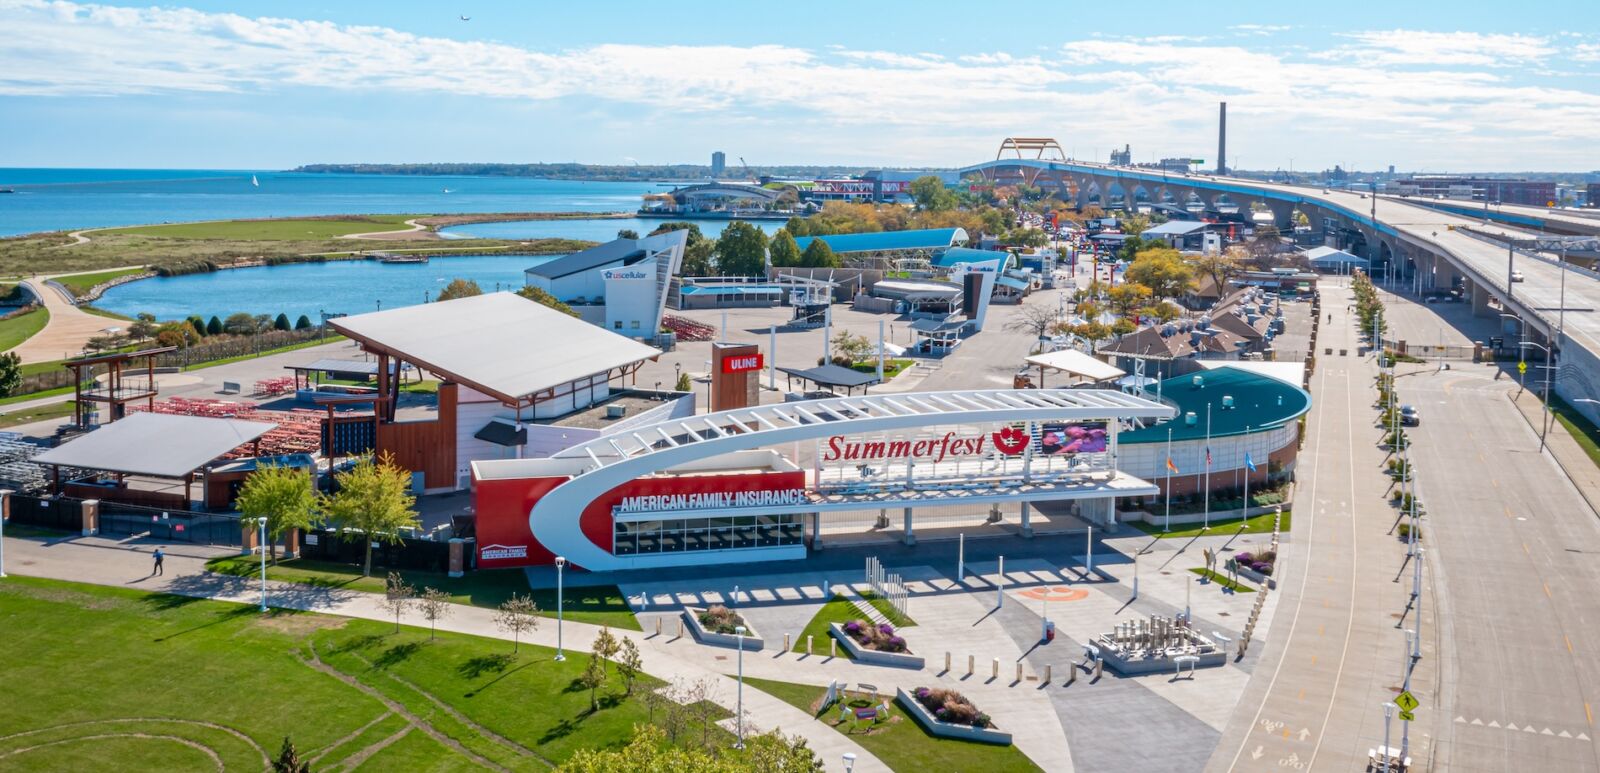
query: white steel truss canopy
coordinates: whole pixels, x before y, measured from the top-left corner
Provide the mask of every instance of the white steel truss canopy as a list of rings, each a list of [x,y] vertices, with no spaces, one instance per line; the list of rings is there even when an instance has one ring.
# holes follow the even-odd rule
[[[964,423],[1053,422],[1171,418],[1176,412],[1171,406],[1110,390],[1060,389],[1019,390],[999,389],[856,396],[750,407],[671,420],[598,438],[558,452],[554,457],[588,462],[576,474],[544,495],[529,512],[530,530],[540,543],[578,565],[597,570],[619,565],[619,559],[586,539],[574,514],[583,512],[595,498],[631,480],[700,459],[777,444],[818,439],[837,434],[859,434],[910,429],[936,424]]]

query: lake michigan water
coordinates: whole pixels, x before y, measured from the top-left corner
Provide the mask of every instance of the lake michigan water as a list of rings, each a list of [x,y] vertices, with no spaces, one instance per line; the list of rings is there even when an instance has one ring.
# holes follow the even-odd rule
[[[612,212],[637,210],[643,194],[672,187],[661,183],[572,181],[493,177],[300,174],[257,170],[0,169],[0,186],[16,192],[0,195],[0,236],[50,231],[169,222],[345,214],[517,212]],[[96,305],[122,314],[149,312],[164,320],[196,314],[224,316],[236,312],[317,316],[319,311],[355,313],[423,302],[454,277],[473,279],[486,290],[521,287],[524,270],[550,256],[498,255],[436,258],[426,265],[385,265],[366,260],[243,269],[137,281],[111,289]],[[623,228],[646,233],[661,222],[628,218],[478,224],[450,229],[448,236],[517,239],[556,237],[606,241]],[[723,221],[700,221],[702,231],[713,239],[727,224]],[[782,223],[758,223],[769,233]]]

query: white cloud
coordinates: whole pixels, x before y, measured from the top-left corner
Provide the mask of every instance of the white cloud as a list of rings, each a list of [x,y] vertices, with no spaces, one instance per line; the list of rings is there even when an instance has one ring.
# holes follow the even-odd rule
[[[945,55],[778,45],[597,45],[561,50],[535,50],[506,44],[421,36],[386,28],[159,7],[127,8],[44,0],[0,0],[0,97],[155,95],[188,93],[273,94],[303,87],[348,92],[449,94],[542,105],[561,99],[562,119],[578,127],[596,106],[618,106],[655,124],[701,121],[832,159],[845,148],[881,150],[883,163],[960,163],[980,157],[1000,136],[1055,135],[1086,158],[1091,150],[1131,142],[1139,153],[1190,154],[1213,145],[1215,102],[1227,99],[1234,128],[1230,146],[1266,158],[1340,153],[1347,161],[1368,153],[1398,162],[1407,155],[1455,153],[1468,164],[1485,148],[1572,155],[1571,167],[1600,136],[1600,97],[1594,92],[1532,84],[1504,64],[1537,65],[1558,50],[1547,39],[1527,36],[1393,31],[1353,33],[1356,42],[1322,55],[1172,37],[1122,39],[1091,36],[1033,56],[1017,50]],[[1571,49],[1573,58],[1600,60],[1600,46],[1584,43]],[[1279,32],[1284,25],[1236,25],[1237,33]]]
[[[1293,25],[1278,25],[1256,24],[1246,23],[1248,24],[1229,25],[1228,29],[1233,30],[1241,34],[1245,34],[1261,36],[1266,36],[1292,29]]]

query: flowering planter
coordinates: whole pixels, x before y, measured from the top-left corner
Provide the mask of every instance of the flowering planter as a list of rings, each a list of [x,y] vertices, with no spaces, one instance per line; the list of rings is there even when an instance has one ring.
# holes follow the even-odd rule
[[[925,658],[906,652],[887,652],[869,649],[858,643],[837,623],[830,623],[830,634],[859,662],[898,667],[921,669],[925,666]]]
[[[716,633],[705,628],[699,620],[699,614],[707,610],[703,608],[685,607],[683,612],[686,622],[697,641],[703,644],[733,648],[740,648],[740,638],[743,638],[742,649],[754,651],[763,649],[765,643],[747,620],[744,624],[748,633],[743,637],[733,634]]]
[[[1236,571],[1238,575],[1254,582],[1258,585],[1264,585],[1271,589],[1276,589],[1276,580],[1272,577],[1260,573],[1251,568],[1239,564]]]
[[[1004,745],[1012,745],[1012,734],[992,728],[981,728],[968,725],[944,722],[936,717],[913,696],[909,694],[902,688],[896,688],[896,701],[926,730],[933,735],[939,737]]]

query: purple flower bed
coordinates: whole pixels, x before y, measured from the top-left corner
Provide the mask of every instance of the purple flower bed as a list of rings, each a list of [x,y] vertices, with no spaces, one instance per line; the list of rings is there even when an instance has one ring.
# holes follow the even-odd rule
[[[1275,567],[1276,552],[1270,550],[1255,554],[1245,551],[1237,552],[1234,556],[1235,561],[1241,566],[1246,567],[1264,576],[1271,576]]]
[[[905,640],[896,634],[892,625],[885,623],[874,626],[868,621],[857,619],[846,623],[841,627],[857,644],[867,649],[883,652],[901,653],[907,651]]]
[[[941,721],[953,724],[966,725],[979,728],[989,728],[993,726],[992,720],[988,715],[978,711],[972,703],[958,692],[942,688],[933,688],[919,687],[914,692],[915,699]]]

